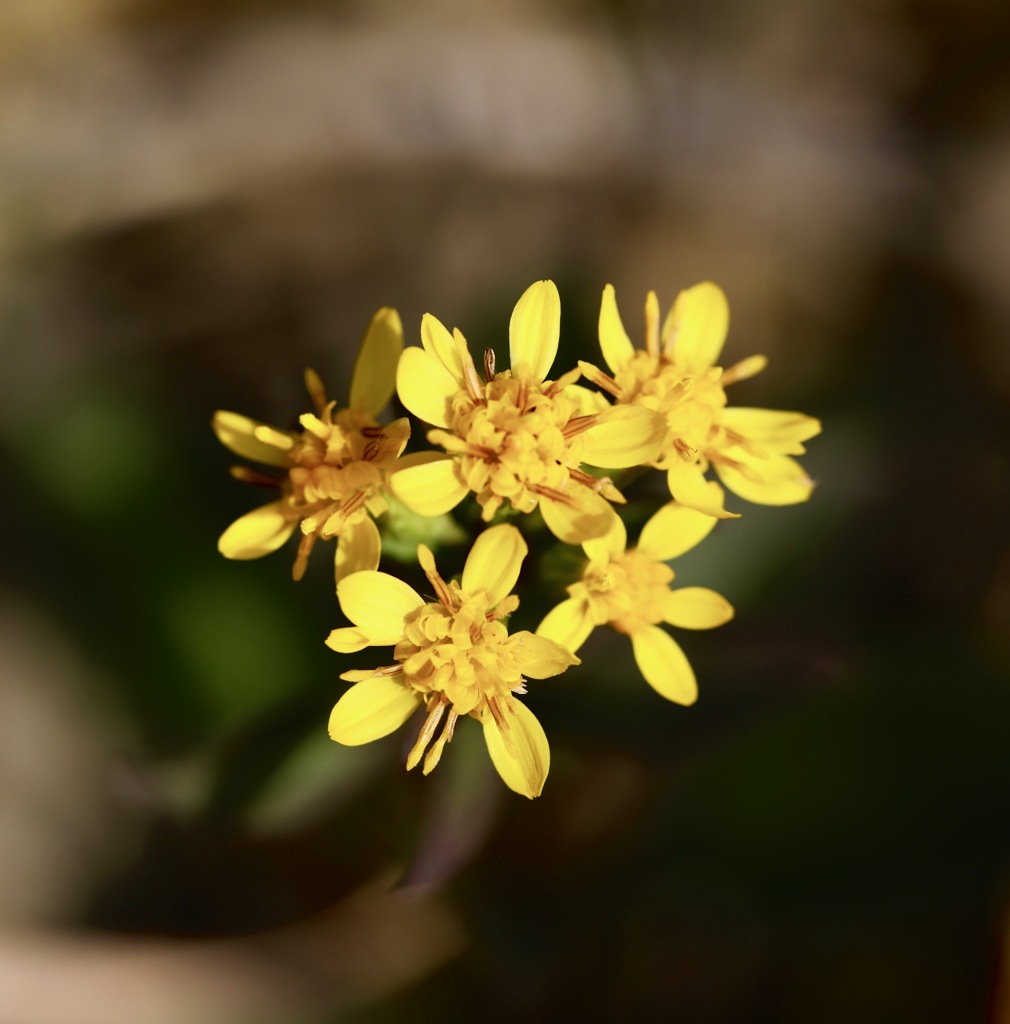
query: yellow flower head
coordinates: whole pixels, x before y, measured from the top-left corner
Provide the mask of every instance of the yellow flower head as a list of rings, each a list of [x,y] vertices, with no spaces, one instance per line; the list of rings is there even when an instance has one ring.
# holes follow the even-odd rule
[[[327,398],[320,378],[311,370],[306,371],[306,385],[318,411],[300,416],[301,432],[285,432],[232,412],[217,411],[211,424],[219,439],[236,454],[287,471],[281,478],[237,466],[232,472],[240,479],[280,489],[280,498],[245,515],[232,524],[219,539],[219,549],[227,558],[254,559],[278,549],[300,525],[302,537],[292,574],[296,580],[302,577],[315,540],[337,538],[335,561],[337,578],[355,571],[378,567],[382,542],[373,518],[388,508],[382,493],[386,474],[393,468],[410,435],[409,421],[401,419],[382,427],[374,418],[387,405],[395,387],[395,364],[403,348],[401,322],[395,309],[382,308],[373,316],[361,344],[352,376],[348,408],[340,409]]]
[[[606,533],[616,515],[609,501],[624,501],[609,479],[593,477],[580,468],[581,463],[611,469],[643,464],[657,455],[666,431],[665,420],[653,411],[637,407],[611,408],[574,383],[582,373],[576,369],[552,381],[546,379],[558,350],[561,305],[554,282],[541,280],[526,290],[513,311],[509,328],[511,369],[496,373],[494,352],[486,350],[482,377],[476,369],[463,335],[457,330],[452,334],[429,313],[422,319],[422,348],[406,348],[397,369],[397,392],[408,410],[438,428],[428,432],[428,440],[445,448],[447,455],[429,452],[407,457],[389,484],[393,493],[416,512],[430,516],[449,511],[469,492],[474,492],[487,522],[504,502],[524,513],[540,507],[547,526],[562,541],[573,544]]]
[[[329,735],[340,744],[357,745],[385,736],[401,726],[422,703],[428,713],[407,762],[408,771],[422,760],[424,775],[436,767],[446,743],[451,740],[458,716],[469,715],[481,721],[487,746],[496,769],[510,788],[530,798],[540,795],[549,769],[549,747],[541,725],[516,695],[525,693],[525,677],[540,679],[557,675],[580,660],[557,642],[525,631],[510,635],[503,621],[520,603],[512,591],[528,548],[514,525],[502,524],[483,531],[467,557],[460,582],[445,582],[438,573],[430,549],[420,544],[418,558],[437,599],[428,603],[407,584],[390,575],[374,571],[357,572],[342,579],[336,588],[341,608],[354,625],[332,631],[326,644],[342,654],[373,646],[394,646],[392,665],[371,671],[348,671],[340,677],[354,683],[332,710]]]
[[[760,504],[783,505],[807,500],[814,484],[792,456],[805,452],[803,442],[821,431],[819,421],[799,413],[747,408],[728,408],[725,386],[759,373],[767,363],[765,356],[753,356],[725,370],[716,365],[728,331],[729,313],[725,295],[717,285],[705,282],[681,292],[660,327],[658,299],[650,290],[645,305],[646,335],[644,349],[634,349],[619,316],[613,286],[604,289],[599,322],[600,345],[611,375],[587,363],[579,363],[586,377],[615,397],[618,406],[631,405],[654,410],[664,415],[668,428],[659,454],[650,464],[667,472],[670,493],[680,504],[719,518],[727,516],[720,499],[716,505],[706,504],[704,472],[711,464],[727,487],[743,498]]]
[[[573,652],[578,650],[596,626],[605,624],[631,638],[635,659],[644,678],[661,695],[674,702],[690,706],[697,699],[697,683],[690,664],[678,644],[659,626],[659,622],[691,630],[721,626],[733,616],[733,609],[717,592],[698,587],[670,589],[675,573],[665,562],[694,546],[709,532],[716,519],[672,502],[660,509],[644,526],[636,549],[627,550],[626,532],[620,521],[607,537],[586,542],[583,546],[589,559],[581,580],[567,588],[571,596],[553,609],[540,624],[537,634],[556,640]]]

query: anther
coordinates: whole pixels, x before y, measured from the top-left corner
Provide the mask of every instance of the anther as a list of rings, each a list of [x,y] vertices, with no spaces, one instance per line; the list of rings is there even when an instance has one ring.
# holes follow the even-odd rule
[[[234,478],[243,482],[262,487],[277,488],[281,486],[281,479],[245,466],[236,465],[229,468],[230,475]]]
[[[428,714],[416,741],[407,758],[406,767],[409,771],[418,764],[425,749],[431,740],[437,726],[444,713],[446,706],[445,700],[440,698],[430,709]]]

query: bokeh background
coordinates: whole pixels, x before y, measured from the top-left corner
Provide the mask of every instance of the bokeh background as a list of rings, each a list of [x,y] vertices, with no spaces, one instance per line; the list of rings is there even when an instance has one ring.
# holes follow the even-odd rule
[[[0,1020],[5,1024],[138,1024],[556,1020],[926,1024],[1010,1020],[1004,939],[1010,878],[1010,11],[996,0],[822,0],[404,2],[400,0],[37,0],[0,7],[0,454],[4,481],[0,642]],[[601,286],[613,282],[633,336],[647,287],[667,306],[679,288],[710,278],[724,286],[733,309],[727,361],[763,351],[771,369],[734,390],[734,402],[811,412],[826,425],[804,462],[820,485],[804,507],[745,510],[675,566],[681,580],[721,590],[738,610],[730,626],[681,638],[700,677],[701,701],[689,711],[666,704],[639,679],[623,637],[596,634],[585,650],[586,669],[535,689],[529,700],[552,738],[553,767],[543,798],[531,804],[504,791],[481,750],[480,730],[464,728],[430,779],[401,771],[402,735],[366,748],[340,749],[324,733],[344,665],[321,641],[340,620],[326,554],[294,586],[288,551],[254,563],[228,563],[215,552],[216,535],[259,498],[226,475],[231,459],[208,429],[216,407],[285,425],[304,409],[301,370],[311,364],[342,395],[359,335],[378,305],[398,306],[411,342],[426,310],[504,355],[508,315],[521,290],[542,276],[559,282],[565,355],[592,359]]]

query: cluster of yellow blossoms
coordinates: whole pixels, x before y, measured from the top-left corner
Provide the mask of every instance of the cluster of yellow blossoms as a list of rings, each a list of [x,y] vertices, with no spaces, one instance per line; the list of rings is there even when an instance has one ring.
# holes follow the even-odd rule
[[[794,457],[820,428],[819,421],[798,413],[727,407],[726,386],[763,370],[766,359],[756,355],[724,370],[717,364],[728,327],[728,306],[720,288],[705,282],[682,292],[661,325],[655,292],[645,300],[645,348],[635,350],[622,324],[611,285],[604,289],[598,337],[609,374],[587,361],[549,380],[560,340],[560,300],[554,283],[542,280],[525,290],[509,323],[510,369],[498,371],[494,350],[486,348],[480,371],[460,330],[449,331],[430,314],[421,319],[421,347],[405,348],[396,310],[381,308],[369,324],[353,371],[347,408],[337,408],[311,369],[305,380],[317,412],[302,415],[298,432],[283,431],[231,412],[217,412],[212,423],[218,438],[236,454],[273,468],[273,474],[238,466],[231,471],[240,479],[277,489],[277,499],[237,519],[221,536],[218,549],[228,558],[253,559],[278,549],[297,529],[302,533],[292,575],[299,580],[316,540],[334,538],[338,604],[351,625],[333,629],[326,643],[344,655],[372,647],[393,647],[389,665],[341,674],[351,685],[330,714],[330,736],[352,746],[387,736],[424,707],[418,736],[406,760],[426,774],[436,766],[462,715],[478,719],[494,766],[510,789],[531,798],[541,793],[549,768],[549,747],[542,727],[522,699],[528,679],[546,679],[581,663],[576,654],[597,625],[629,636],[643,678],[666,699],[688,706],[697,698],[697,682],[685,654],[660,624],[702,630],[727,623],[734,611],[721,595],[701,587],[673,588],[669,561],[699,543],[727,513],[721,485],[705,476],[711,467],[729,490],[752,502],[779,506],[807,500],[813,485]],[[471,547],[458,582],[441,577],[429,546],[417,545],[417,562],[433,593],[427,600],[400,578],[378,570],[382,554],[381,519],[394,499],[422,517],[446,516],[472,493],[484,524]],[[540,521],[562,545],[580,545],[587,559],[582,575],[533,631],[509,632],[506,622],[520,605],[515,590],[528,550],[520,525],[533,537]],[[617,483],[633,482],[644,466],[665,471],[671,498],[646,523],[632,548],[616,506],[626,503]],[[435,448],[403,454],[411,434],[409,418],[378,422],[395,390],[408,413],[431,426],[425,437]],[[582,376],[600,390],[578,385]]]

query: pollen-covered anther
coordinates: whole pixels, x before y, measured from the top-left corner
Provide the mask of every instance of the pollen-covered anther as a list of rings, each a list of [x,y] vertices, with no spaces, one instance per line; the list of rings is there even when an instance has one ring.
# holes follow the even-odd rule
[[[761,459],[765,459],[769,458],[769,454],[764,448],[735,431],[725,427],[723,429],[723,437],[727,443],[739,447],[754,457]]]
[[[305,385],[310,397],[320,414],[322,414],[328,403],[325,387],[318,373],[313,368],[307,368],[304,375]]]
[[[596,413],[587,415],[574,417],[562,428],[562,432],[566,440],[568,441],[594,426],[598,421],[598,417]]]
[[[257,486],[279,489],[283,482],[281,478],[260,472],[250,467],[239,465],[229,467],[229,473],[234,479]]]
[[[484,385],[481,381],[469,350],[462,349],[462,371],[465,388],[472,401],[480,404],[485,401]]]
[[[424,545],[419,545],[418,552],[418,558],[422,569],[435,591],[437,599],[445,608],[450,610],[458,606],[451,589],[446,583],[437,570],[433,555],[430,549]]]
[[[406,763],[407,770],[412,770],[419,762],[424,752],[431,740],[448,704],[443,694],[432,702],[427,715],[414,745],[408,755]]]
[[[455,710],[450,709],[440,735],[436,738],[425,756],[422,773],[426,776],[436,767],[440,760],[444,746],[452,740],[454,732],[455,724],[459,716]]]
[[[686,395],[693,390],[695,382],[694,377],[683,377],[667,392],[666,397],[667,401],[671,403],[678,400]]]
[[[496,360],[494,350],[490,348],[486,348],[484,354],[484,373],[486,382],[491,383],[495,376]]]
[[[617,490],[610,476],[596,477],[582,470],[573,468],[569,470],[570,475],[573,480],[588,487],[596,493],[602,494],[611,500],[624,503],[625,499]]]
[[[692,446],[682,438],[676,438],[673,443],[673,447],[681,459],[686,462],[693,462],[697,458],[698,450]]]
[[[624,390],[615,379],[592,364],[580,360],[578,364],[584,376],[599,387],[619,399],[624,395]]]
[[[760,355],[754,355],[744,359],[724,370],[720,382],[725,386],[753,377],[765,369],[768,362],[767,357]]]
[[[302,536],[297,552],[296,559],[292,568],[292,577],[295,582],[300,581],[303,577],[306,570],[308,559],[310,555],[318,536],[316,532],[312,532]]]
[[[729,467],[751,482],[761,484],[764,479],[758,470],[751,465],[732,458],[721,452],[711,452],[708,457],[713,465]]]
[[[573,506],[577,503],[575,499],[570,493],[544,485],[537,484],[530,489],[542,498],[547,498],[569,506]]]
[[[564,390],[578,381],[582,375],[582,368],[576,368],[564,374],[554,382],[548,382],[544,389],[544,394],[552,398],[563,392]]]

